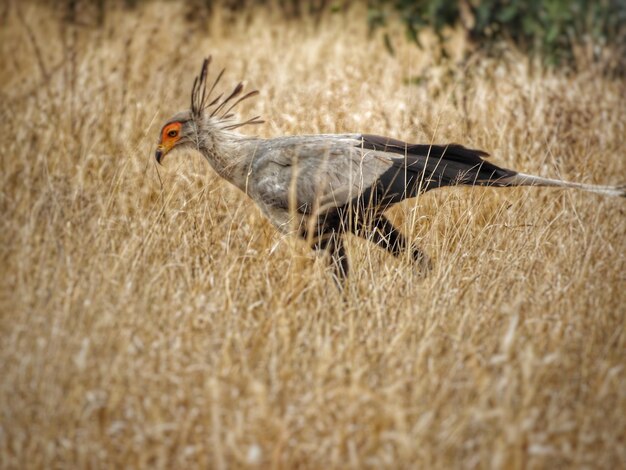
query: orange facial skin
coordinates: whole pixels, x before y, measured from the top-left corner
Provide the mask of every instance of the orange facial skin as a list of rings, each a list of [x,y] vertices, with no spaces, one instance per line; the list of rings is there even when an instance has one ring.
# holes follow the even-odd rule
[[[158,164],[160,164],[165,155],[174,147],[181,137],[181,132],[182,124],[179,122],[173,122],[164,126],[162,130],[160,142],[157,147],[155,156]]]

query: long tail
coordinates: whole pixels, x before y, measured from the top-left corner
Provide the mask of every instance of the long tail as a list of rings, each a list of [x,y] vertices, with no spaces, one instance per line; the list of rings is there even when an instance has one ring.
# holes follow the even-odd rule
[[[500,182],[507,186],[537,186],[552,187],[573,188],[608,196],[626,197],[626,184],[616,186],[600,185],[586,184],[555,179],[546,178],[522,173],[518,173],[514,175],[500,180]]]

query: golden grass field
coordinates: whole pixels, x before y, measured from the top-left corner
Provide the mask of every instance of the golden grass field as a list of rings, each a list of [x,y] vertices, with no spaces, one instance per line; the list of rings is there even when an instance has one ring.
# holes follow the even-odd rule
[[[512,51],[499,61],[477,57],[464,65],[436,60],[432,51],[406,42],[400,28],[394,35],[396,56],[388,55],[379,36],[368,38],[364,11],[357,8],[325,17],[317,28],[312,20],[285,21],[278,14],[258,11],[230,22],[218,9],[203,28],[186,20],[181,2],[152,2],[133,10],[111,9],[102,28],[63,24],[60,11],[27,2],[13,2],[0,30],[0,116],[4,119],[1,161],[0,468],[617,468],[626,466],[626,200],[579,192],[533,188],[511,189],[450,188],[428,193],[392,209],[391,216],[433,259],[435,269],[424,280],[408,260],[396,260],[371,244],[351,238],[352,275],[343,294],[334,287],[325,260],[314,255],[304,243],[279,235],[247,196],[220,180],[199,155],[174,151],[157,170],[153,155],[160,126],[172,112],[188,107],[190,87],[203,57],[212,53],[216,67],[227,66],[223,87],[242,79],[262,94],[241,106],[242,116],[262,114],[267,124],[241,130],[266,136],[307,133],[370,132],[417,142],[456,142],[490,151],[496,163],[525,172],[585,182],[616,184],[626,182],[626,81],[608,78],[591,63],[576,74],[547,70]]]

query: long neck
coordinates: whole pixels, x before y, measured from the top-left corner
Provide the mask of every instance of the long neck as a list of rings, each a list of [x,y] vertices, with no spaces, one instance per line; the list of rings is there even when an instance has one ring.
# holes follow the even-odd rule
[[[222,177],[244,191],[246,184],[246,177],[260,139],[246,136],[231,132],[220,130],[214,128],[209,132],[201,132],[200,135],[207,136],[198,142],[198,149],[208,161],[216,172]]]

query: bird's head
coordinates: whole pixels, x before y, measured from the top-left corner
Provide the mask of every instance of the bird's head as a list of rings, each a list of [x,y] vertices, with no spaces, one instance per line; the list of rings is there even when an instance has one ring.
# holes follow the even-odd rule
[[[244,100],[259,93],[255,90],[239,97],[244,87],[240,82],[229,95],[223,98],[223,93],[210,101],[210,97],[224,73],[224,68],[217,76],[207,93],[207,82],[208,68],[211,62],[211,56],[203,61],[200,74],[195,78],[192,89],[190,109],[177,113],[168,120],[161,129],[159,140],[155,154],[156,161],[160,164],[167,153],[175,148],[190,147],[200,150],[205,149],[210,150],[219,134],[229,131],[248,124],[258,124],[264,122],[257,116],[242,122],[234,122],[231,111]]]
[[[191,146],[198,140],[196,131],[197,127],[195,123],[191,112],[188,110],[176,114],[169,119],[163,126],[160,133],[159,142],[157,147],[155,156],[158,163],[160,163],[167,153],[175,147]]]

